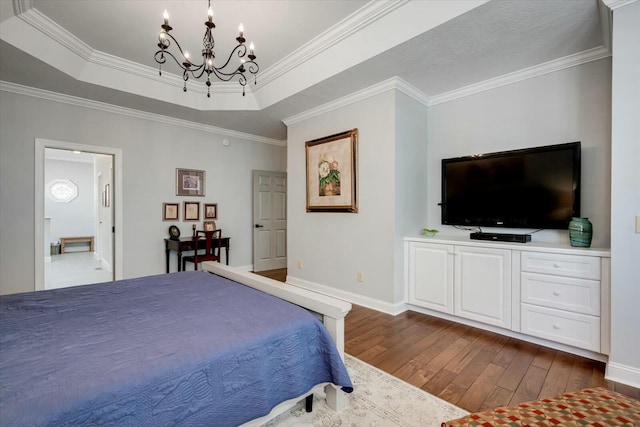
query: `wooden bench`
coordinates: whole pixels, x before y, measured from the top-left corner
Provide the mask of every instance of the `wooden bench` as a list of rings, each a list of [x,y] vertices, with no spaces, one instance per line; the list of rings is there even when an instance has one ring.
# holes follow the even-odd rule
[[[94,236],[83,236],[79,237],[61,237],[60,240],[61,245],[61,249],[60,253],[63,254],[65,253],[65,245],[68,243],[89,243],[90,247],[90,251],[93,252],[94,250]]]

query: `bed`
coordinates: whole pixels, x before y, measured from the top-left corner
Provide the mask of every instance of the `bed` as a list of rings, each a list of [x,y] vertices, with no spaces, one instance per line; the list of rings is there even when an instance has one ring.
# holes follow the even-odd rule
[[[320,295],[214,263],[204,263],[207,271],[174,273],[86,286],[2,296],[0,302],[0,425],[118,425],[186,425],[231,426],[265,421],[320,386],[324,387],[329,405],[339,410],[343,404],[343,393],[351,391],[353,386],[343,363],[343,317],[351,306]],[[306,309],[299,305],[320,313],[326,325]]]

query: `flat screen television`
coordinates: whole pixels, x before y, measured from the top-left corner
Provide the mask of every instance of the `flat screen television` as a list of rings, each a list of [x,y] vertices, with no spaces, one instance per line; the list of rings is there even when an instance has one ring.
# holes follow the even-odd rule
[[[569,143],[462,157],[442,159],[442,223],[447,225],[470,226],[486,226],[516,228],[556,229],[566,229],[572,217],[580,216],[580,195],[581,151],[580,142]]]

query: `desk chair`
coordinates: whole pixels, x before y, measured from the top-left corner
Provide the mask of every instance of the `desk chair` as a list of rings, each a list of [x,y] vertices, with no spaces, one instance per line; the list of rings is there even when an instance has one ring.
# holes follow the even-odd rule
[[[222,240],[221,237],[221,228],[213,231],[204,231],[198,230],[193,238],[194,256],[185,256],[182,260],[182,271],[185,271],[186,262],[190,262],[194,263],[195,270],[198,270],[198,264],[204,261],[220,261],[221,252],[220,254]],[[198,248],[199,248],[199,244],[203,239],[205,242],[205,253],[199,253]]]

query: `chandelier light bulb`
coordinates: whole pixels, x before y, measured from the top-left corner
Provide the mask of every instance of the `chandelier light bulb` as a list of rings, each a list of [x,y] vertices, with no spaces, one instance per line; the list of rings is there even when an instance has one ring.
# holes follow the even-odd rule
[[[253,42],[251,42],[249,48],[249,52],[250,54],[254,54],[254,51],[255,47]]]
[[[214,13],[212,8],[213,7],[209,6],[208,11],[208,22],[212,23]]]
[[[169,15],[167,10],[165,8],[163,15],[164,21],[164,25],[168,25],[169,23]]]
[[[162,30],[159,34],[159,36],[160,40],[164,41],[166,37],[164,30],[163,32]]]
[[[187,61],[188,60],[190,59],[190,55],[188,51],[185,51],[184,53],[184,57]]]
[[[242,23],[241,22],[238,28],[239,32],[239,37],[243,37],[244,29],[244,27]]]

